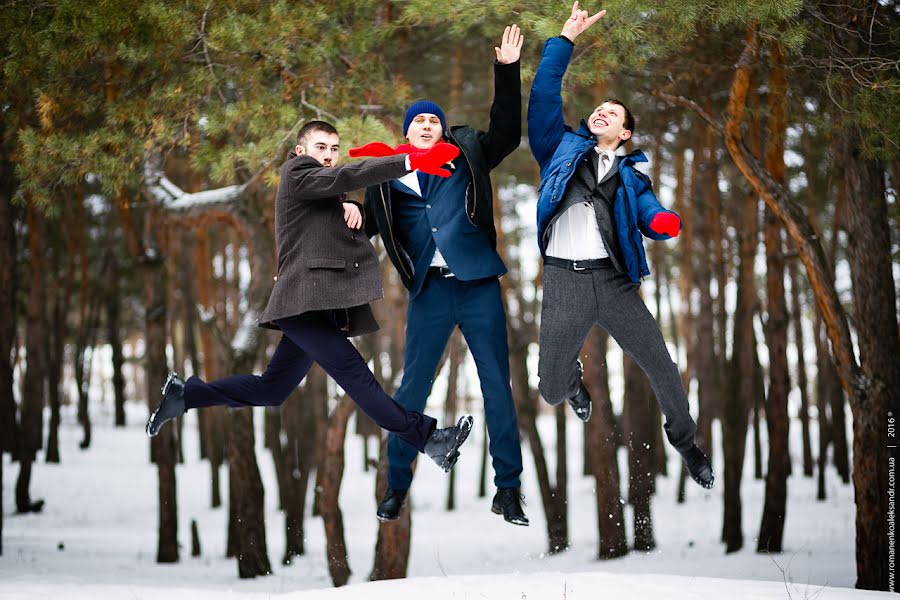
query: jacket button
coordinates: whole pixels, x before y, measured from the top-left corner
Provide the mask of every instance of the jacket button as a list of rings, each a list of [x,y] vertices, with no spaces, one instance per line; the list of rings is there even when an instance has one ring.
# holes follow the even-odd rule
[[[426,204],[426,209],[430,209],[431,207],[431,205],[430,204]]]
[[[354,268],[358,268],[359,267],[359,263],[357,262],[354,263]]]
[[[278,276],[277,275],[273,277],[273,281],[277,281],[278,280]]]
[[[432,232],[437,232],[437,228],[432,228]]]

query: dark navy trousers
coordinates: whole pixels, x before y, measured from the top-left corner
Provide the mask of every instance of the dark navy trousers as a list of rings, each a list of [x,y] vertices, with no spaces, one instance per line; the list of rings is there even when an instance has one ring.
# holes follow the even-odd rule
[[[474,358],[484,399],[485,419],[490,440],[489,449],[495,474],[495,485],[499,488],[519,488],[522,460],[517,419],[511,389],[506,319],[502,304],[499,281],[496,277],[471,281],[462,281],[430,272],[426,277],[421,290],[409,303],[403,377],[395,399],[408,410],[423,411],[432,387],[437,367],[453,329],[458,325]],[[392,489],[404,490],[410,487],[413,476],[411,465],[416,456],[415,449],[397,435],[391,434],[388,439],[388,484]]]
[[[275,406],[282,404],[307,374],[314,362],[318,363],[365,413],[381,427],[419,452],[423,451],[426,440],[436,427],[435,419],[403,407],[386,394],[355,347],[338,328],[328,311],[316,311],[276,321],[284,334],[263,375],[234,375],[207,383],[195,376],[186,380],[184,396],[186,409],[221,405],[230,407]]]

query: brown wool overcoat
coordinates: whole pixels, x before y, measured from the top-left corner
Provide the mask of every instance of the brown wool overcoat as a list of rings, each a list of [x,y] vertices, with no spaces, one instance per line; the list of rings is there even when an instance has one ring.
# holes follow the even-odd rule
[[[339,324],[349,336],[375,331],[378,327],[368,303],[384,297],[376,252],[362,229],[350,229],[344,220],[342,203],[347,192],[399,178],[406,174],[405,155],[369,159],[337,167],[324,167],[314,158],[292,154],[281,168],[275,208],[275,232],[278,257],[277,273],[267,307],[257,321],[262,328],[279,329],[276,320],[312,311],[346,309],[335,314]]]

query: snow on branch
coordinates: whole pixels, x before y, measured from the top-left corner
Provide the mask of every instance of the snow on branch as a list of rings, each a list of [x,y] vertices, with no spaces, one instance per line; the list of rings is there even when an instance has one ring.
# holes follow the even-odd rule
[[[230,204],[242,196],[253,179],[242,185],[235,185],[193,193],[185,192],[166,176],[162,168],[162,155],[158,153],[151,153],[145,158],[144,167],[145,182],[148,193],[164,207],[172,211],[183,211],[216,205]]]

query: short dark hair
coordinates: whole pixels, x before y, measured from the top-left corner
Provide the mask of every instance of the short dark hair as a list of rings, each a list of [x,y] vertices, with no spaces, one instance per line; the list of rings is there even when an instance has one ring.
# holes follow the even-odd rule
[[[338,134],[337,129],[331,124],[327,122],[319,120],[314,120],[308,122],[301,127],[297,135],[297,145],[303,145],[307,137],[312,133],[317,131],[329,134]]]
[[[610,103],[618,105],[624,109],[625,115],[624,123],[625,129],[631,131],[633,136],[635,129],[635,119],[629,108],[620,100],[616,98],[607,98],[603,103]],[[619,143],[620,146],[628,140],[624,140]]]

